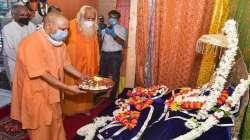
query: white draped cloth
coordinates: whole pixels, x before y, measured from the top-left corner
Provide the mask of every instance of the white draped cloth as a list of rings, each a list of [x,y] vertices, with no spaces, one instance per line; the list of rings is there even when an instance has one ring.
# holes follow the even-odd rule
[[[18,48],[18,46],[22,39],[28,35],[36,30],[36,26],[33,23],[29,22],[30,23],[26,26],[20,26],[17,22],[13,21],[3,27],[2,31],[3,37],[3,42],[4,52],[7,57],[6,59],[5,57],[5,64],[7,64],[7,76],[10,82],[12,82],[12,79],[14,71],[16,59],[16,52]]]

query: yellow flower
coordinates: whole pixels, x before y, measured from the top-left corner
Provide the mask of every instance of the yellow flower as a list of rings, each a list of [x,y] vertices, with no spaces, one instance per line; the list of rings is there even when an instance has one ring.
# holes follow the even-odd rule
[[[180,104],[175,102],[170,105],[170,109],[173,111],[177,111],[180,110]]]

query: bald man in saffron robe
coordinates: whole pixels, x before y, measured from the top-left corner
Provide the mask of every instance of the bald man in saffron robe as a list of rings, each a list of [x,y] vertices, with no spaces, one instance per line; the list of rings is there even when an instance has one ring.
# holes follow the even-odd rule
[[[72,63],[72,65],[76,67],[82,74],[92,76],[97,75],[99,70],[99,48],[97,34],[97,12],[93,7],[89,6],[83,6],[78,13],[76,18],[70,22],[70,32],[67,44],[67,50],[70,56]],[[70,115],[87,112],[93,108],[93,96],[91,93],[82,95],[73,95],[69,92],[67,92],[64,97],[62,104],[63,112],[66,115]],[[70,84],[68,85],[75,84],[79,82],[71,76],[67,74],[65,78],[65,83]]]
[[[26,37],[20,44],[17,55],[16,64],[14,75],[11,106],[11,118],[22,123],[22,128],[27,129],[31,140],[66,140],[65,134],[62,121],[62,114],[60,102],[60,95],[61,91],[68,91],[77,94],[84,94],[84,92],[80,90],[77,85],[67,85],[63,83],[64,77],[64,70],[77,78],[83,78],[80,72],[75,69],[71,64],[69,56],[67,54],[66,47],[63,42],[66,38],[68,33],[69,23],[65,17],[57,13],[51,13],[46,16],[43,27],[39,30]]]

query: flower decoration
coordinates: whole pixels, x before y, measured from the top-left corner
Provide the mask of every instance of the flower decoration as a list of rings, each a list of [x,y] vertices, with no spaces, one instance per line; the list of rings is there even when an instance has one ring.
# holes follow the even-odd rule
[[[234,20],[228,20],[222,30],[226,36],[228,44],[227,49],[223,55],[220,61],[219,66],[216,70],[215,73],[214,81],[212,81],[212,83],[210,91],[211,95],[207,96],[207,102],[203,105],[201,109],[198,113],[199,116],[201,112],[205,112],[211,110],[217,104],[217,100],[221,94],[221,92],[224,88],[224,86],[226,82],[226,80],[231,70],[234,63],[235,57],[237,53],[238,47],[238,36],[237,32],[236,23]]]
[[[224,89],[221,94],[217,99],[217,105],[223,105],[228,97],[229,95],[228,90],[226,90]]]
[[[248,80],[241,80],[239,86],[238,84],[231,96],[227,91],[223,90],[226,80],[231,69],[233,65],[234,60],[237,53],[238,45],[238,36],[236,26],[236,22],[233,20],[228,20],[225,24],[223,31],[226,35],[228,43],[227,49],[222,57],[218,67],[215,73],[215,77],[211,87],[209,91],[210,94],[207,96],[205,104],[201,108],[197,113],[196,118],[196,122],[194,118],[188,120],[185,124],[188,128],[192,129],[192,130],[183,135],[176,138],[173,140],[192,140],[197,138],[210,129],[215,125],[219,123],[220,119],[226,116],[230,116],[232,108],[236,106],[240,99],[244,94],[248,87],[250,83],[250,76],[248,76]],[[198,122],[199,119],[206,120],[203,122]],[[213,114],[209,114],[208,112],[213,112]]]
[[[182,89],[174,96],[170,97],[170,99],[165,101],[166,106],[168,106],[172,111],[185,110],[197,110],[202,108],[202,107],[206,102],[206,96],[198,96],[200,92],[198,89],[184,88],[182,91]],[[229,95],[229,93],[227,89],[224,89],[221,93],[221,94],[217,99],[217,105],[221,106],[222,105],[224,104]]]
[[[158,86],[154,86],[147,88],[138,87],[133,89],[132,91],[128,91],[127,96],[128,94],[129,100],[128,98],[128,103],[136,108],[136,110],[140,111],[148,107],[152,104],[154,99],[156,99],[160,97],[164,94],[165,94],[168,89],[167,90],[166,86],[160,85],[162,86],[156,85]]]
[[[150,98],[147,98],[143,96],[143,97],[138,96],[134,96],[130,98],[129,99],[129,104],[134,106],[138,111],[140,111],[150,106],[153,102],[154,101]]]
[[[157,86],[153,86],[148,88],[139,87],[135,88],[131,91],[128,91],[127,95],[128,97],[139,96],[144,96],[148,98],[152,98],[153,97],[158,95],[156,94],[165,94],[166,90],[167,92],[167,87],[162,85],[155,85]]]
[[[139,120],[140,112],[136,111],[128,111],[126,112],[122,112],[115,116],[114,119],[114,120],[119,122],[123,124],[123,125],[129,129],[130,129],[134,128],[137,124],[138,118]]]
[[[189,128],[192,129],[192,130],[183,135],[180,136],[174,139],[175,140],[192,140],[197,138],[210,129],[215,125],[218,124],[220,119],[225,116],[229,116],[231,109],[239,102],[241,97],[242,97],[249,86],[250,82],[250,76],[248,76],[248,80],[244,80],[242,79],[239,85],[238,84],[232,95],[227,98],[224,105],[216,109],[214,113],[213,114],[209,114],[206,120],[203,122],[199,124],[198,121],[194,120],[194,118],[187,120],[188,121],[184,124]]]

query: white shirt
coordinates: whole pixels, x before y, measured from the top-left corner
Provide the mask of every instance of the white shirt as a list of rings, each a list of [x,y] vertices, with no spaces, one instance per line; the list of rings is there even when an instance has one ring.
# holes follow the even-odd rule
[[[13,21],[3,27],[2,31],[3,37],[3,42],[4,52],[7,56],[7,59],[6,58],[5,61],[7,60],[7,66],[8,70],[7,69],[7,74],[9,81],[12,81],[13,74],[16,60],[16,52],[18,48],[18,46],[21,40],[28,35],[36,30],[36,26],[33,23],[29,22],[30,23],[26,26],[21,27],[19,24],[14,21]]]
[[[107,52],[112,52],[121,51],[123,48],[123,46],[118,43],[118,42],[114,40],[112,36],[104,32],[106,31],[104,29],[102,32],[103,43],[102,46],[102,51]],[[126,41],[127,37],[127,29],[121,25],[119,24],[117,24],[113,26],[114,30],[114,31],[116,35],[125,41]]]

